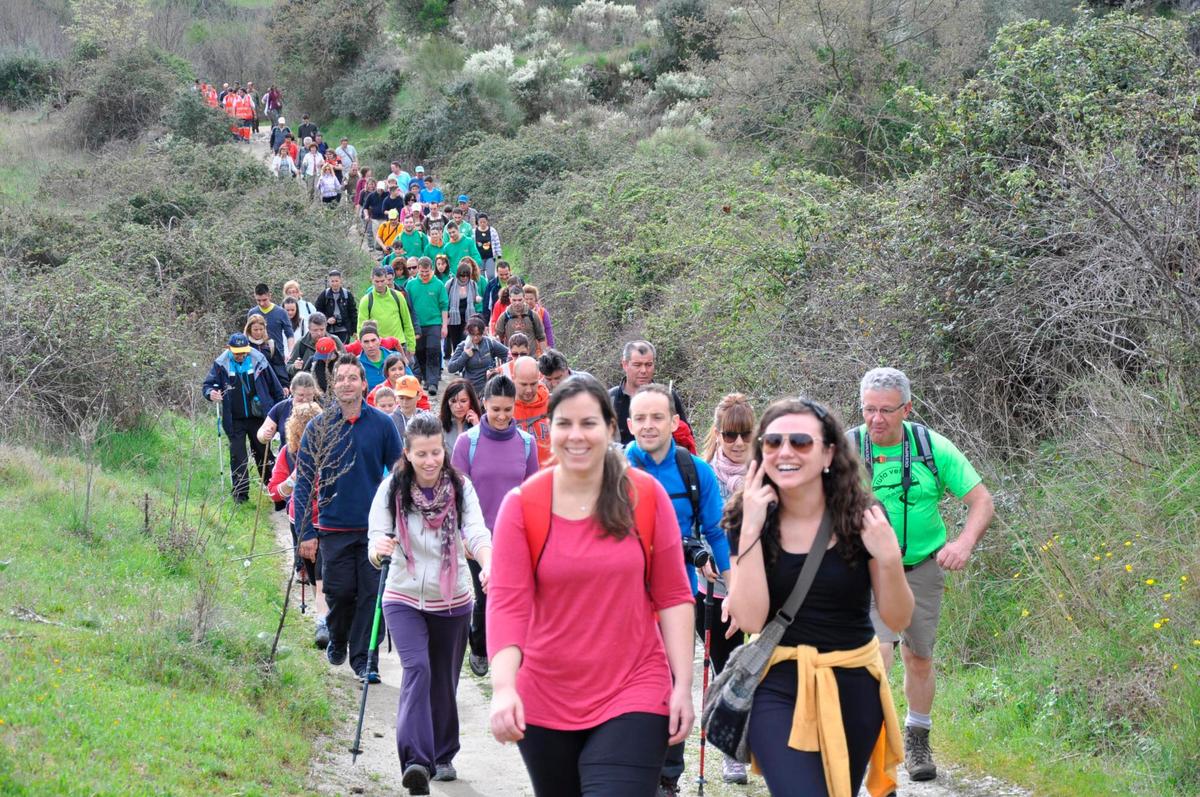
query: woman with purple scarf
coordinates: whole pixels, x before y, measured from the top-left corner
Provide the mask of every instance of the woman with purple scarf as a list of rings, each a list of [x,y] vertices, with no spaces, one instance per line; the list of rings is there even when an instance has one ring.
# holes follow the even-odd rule
[[[480,580],[486,591],[491,566],[492,542],[473,485],[450,464],[439,419],[430,413],[418,413],[407,425],[402,459],[378,487],[369,515],[369,553],[371,564],[381,568],[381,557],[390,556],[392,560],[382,601],[385,619],[404,669],[396,723],[397,752],[403,769],[402,784],[413,794],[429,794],[429,780],[448,781],[457,779],[452,760],[460,748],[456,693],[473,606],[473,588],[463,549],[480,565]]]

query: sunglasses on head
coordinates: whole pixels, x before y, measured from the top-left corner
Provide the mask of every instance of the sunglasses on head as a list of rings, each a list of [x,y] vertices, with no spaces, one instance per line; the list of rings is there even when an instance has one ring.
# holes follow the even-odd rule
[[[721,434],[724,441],[731,444],[735,442],[739,437],[748,443],[752,438],[753,434],[752,430],[746,430],[744,431],[723,431]]]
[[[764,452],[777,452],[786,440],[791,448],[802,454],[811,450],[815,443],[815,439],[807,433],[793,433],[787,434],[775,433],[763,434],[759,439]]]

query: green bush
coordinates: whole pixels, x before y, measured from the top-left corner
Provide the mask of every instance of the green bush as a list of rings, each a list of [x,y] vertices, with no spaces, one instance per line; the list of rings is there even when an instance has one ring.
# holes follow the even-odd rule
[[[326,102],[331,112],[337,116],[355,119],[368,124],[383,122],[391,115],[393,97],[405,82],[398,61],[377,51],[362,60],[360,65],[345,75],[336,83],[325,91]]]
[[[297,118],[304,111],[317,118],[327,111],[326,90],[358,67],[379,37],[382,17],[379,5],[368,0],[281,0],[272,18],[267,35],[276,57],[278,81],[284,89],[287,104]]]
[[[58,88],[60,81],[60,67],[56,62],[31,55],[7,54],[0,57],[0,107],[15,110],[35,105],[49,98]]]
[[[444,31],[449,25],[453,0],[397,0],[396,4],[398,16],[402,23],[410,30],[421,33],[438,33]]]
[[[227,143],[231,140],[229,117],[217,108],[209,107],[197,91],[179,90],[164,114],[164,122],[171,132],[199,144],[212,145]]]
[[[95,150],[112,141],[134,139],[159,122],[165,105],[183,83],[174,61],[149,48],[141,48],[126,52],[102,56],[92,63],[89,76],[67,106],[64,129],[67,139],[74,144]]]

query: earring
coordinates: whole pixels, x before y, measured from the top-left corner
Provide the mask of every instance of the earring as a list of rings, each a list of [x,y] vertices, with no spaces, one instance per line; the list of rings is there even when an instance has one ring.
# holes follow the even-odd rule
[[[828,474],[830,473],[830,469],[827,465],[823,470],[823,474]]]

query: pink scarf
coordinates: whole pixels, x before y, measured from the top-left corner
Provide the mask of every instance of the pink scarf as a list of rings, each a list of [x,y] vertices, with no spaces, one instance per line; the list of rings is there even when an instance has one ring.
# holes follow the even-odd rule
[[[458,557],[456,537],[459,532],[454,485],[448,473],[444,469],[434,489],[432,498],[428,498],[414,480],[411,486],[411,494],[414,506],[421,515],[426,531],[440,534],[441,558],[439,572],[439,586],[442,598],[447,601],[453,599],[458,577]],[[405,560],[408,574],[415,577],[415,566],[405,512],[402,505],[402,495],[397,493],[394,509],[396,535]]]
[[[733,462],[726,457],[719,446],[711,463],[723,487],[725,496],[729,496],[741,490],[743,486],[748,463],[738,464]]]

